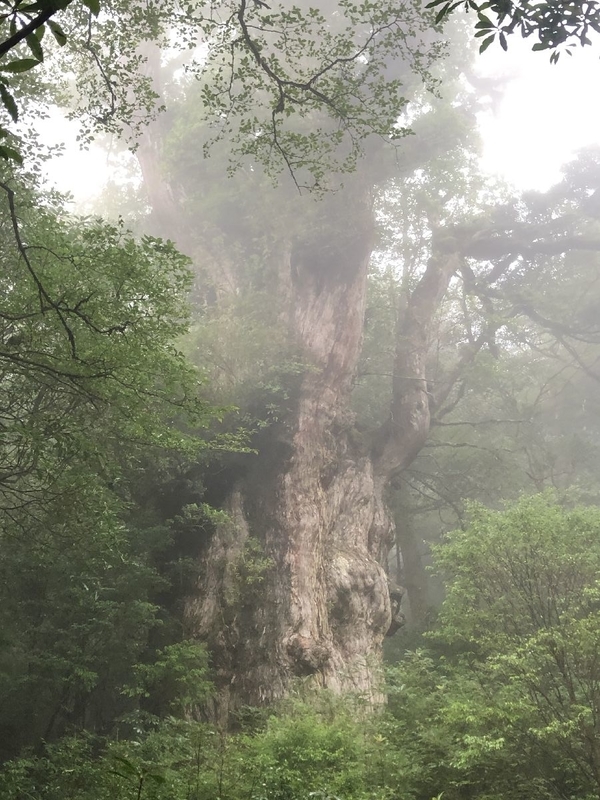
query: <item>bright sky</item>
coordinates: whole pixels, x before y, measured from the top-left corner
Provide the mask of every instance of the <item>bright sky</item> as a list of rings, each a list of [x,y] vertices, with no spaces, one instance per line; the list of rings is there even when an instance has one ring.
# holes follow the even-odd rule
[[[560,179],[560,165],[571,159],[579,148],[594,143],[600,144],[600,104],[597,99],[600,83],[600,44],[577,50],[573,56],[562,55],[557,65],[550,65],[547,53],[530,51],[528,42],[516,41],[510,41],[508,53],[491,48],[481,57],[481,73],[519,74],[507,85],[505,95],[495,116],[491,114],[482,115],[480,122],[484,143],[483,167],[486,171],[500,175],[519,188],[544,190]]]
[[[48,119],[39,121],[36,126],[46,143],[50,146],[64,143],[65,149],[63,156],[51,159],[46,165],[46,172],[50,180],[59,190],[71,192],[78,206],[83,205],[97,195],[108,178],[109,170],[106,153],[98,147],[93,146],[86,150],[81,149],[77,140],[77,123],[68,123],[60,112],[53,112]]]
[[[495,112],[480,115],[480,125],[484,141],[483,170],[502,177],[520,189],[544,190],[560,179],[560,166],[572,158],[577,149],[594,142],[600,143],[600,104],[598,97],[600,82],[600,45],[577,50],[574,56],[563,55],[556,66],[549,64],[548,55],[543,52],[531,53],[528,43],[520,41],[516,36],[511,39],[507,54],[497,47],[490,48],[480,59],[480,74],[506,74],[514,77],[507,84],[504,98]],[[54,160],[49,166],[50,177],[60,189],[72,192],[78,204],[84,204],[101,188],[108,174],[107,157],[99,148],[81,151],[76,141],[76,127],[62,122],[57,117],[40,124],[46,140],[65,141],[68,153],[64,158]]]

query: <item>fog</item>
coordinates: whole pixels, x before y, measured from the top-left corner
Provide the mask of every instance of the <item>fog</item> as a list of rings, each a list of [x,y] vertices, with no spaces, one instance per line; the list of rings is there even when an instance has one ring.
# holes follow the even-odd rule
[[[600,112],[593,98],[595,89],[600,83],[600,60],[594,47],[577,50],[573,56],[564,55],[556,65],[550,64],[547,55],[532,52],[527,42],[514,39],[507,53],[498,48],[490,48],[475,62],[475,73],[484,79],[497,79],[499,83],[490,96],[480,87],[484,110],[478,112],[478,122],[482,143],[481,168],[492,176],[500,178],[520,190],[546,190],[560,179],[562,165],[572,159],[579,148],[600,143]],[[84,148],[78,143],[78,122],[69,122],[57,108],[48,120],[38,121],[37,126],[47,145],[65,145],[64,155],[47,163],[45,168],[49,179],[58,189],[72,195],[75,207],[89,210],[109,177],[118,180],[118,172],[110,155],[114,148],[105,136],[102,145],[94,143]]]
[[[526,42],[512,42],[508,52],[488,51],[481,57],[480,74],[484,76],[505,75],[507,82],[491,113],[480,115],[480,128],[483,141],[482,166],[488,172],[499,175],[519,189],[545,190],[559,180],[562,165],[573,157],[577,149],[600,142],[600,112],[594,102],[589,102],[600,79],[600,61],[594,47],[578,51],[571,57],[565,56],[555,65],[551,65],[545,56],[530,51]]]
[[[442,30],[417,2],[322,0],[317,8],[241,0],[207,4],[76,0],[61,6],[44,0],[0,15],[0,114],[0,517],[0,797],[4,800],[462,800],[587,800],[600,797],[600,209],[599,46],[578,47],[554,64],[514,34],[478,54],[492,22],[456,16]],[[594,4],[524,5],[544,43],[563,48],[572,26],[598,27]],[[50,20],[43,36],[37,11]]]

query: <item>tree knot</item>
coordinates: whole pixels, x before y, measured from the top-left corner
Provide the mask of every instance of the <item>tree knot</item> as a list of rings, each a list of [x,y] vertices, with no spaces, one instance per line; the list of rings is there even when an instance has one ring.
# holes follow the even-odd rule
[[[299,675],[304,676],[314,674],[326,664],[330,658],[329,648],[308,637],[297,634],[289,639],[286,650],[289,656],[292,659],[294,672]]]

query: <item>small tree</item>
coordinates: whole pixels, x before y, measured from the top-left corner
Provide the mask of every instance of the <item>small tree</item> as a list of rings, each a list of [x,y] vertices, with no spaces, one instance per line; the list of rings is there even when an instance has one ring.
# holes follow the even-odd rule
[[[600,516],[598,508],[580,508],[570,511],[556,504],[548,494],[526,498],[502,514],[475,506],[468,529],[452,533],[435,551],[436,564],[447,583],[447,595],[440,616],[438,629],[433,635],[446,654],[437,664],[421,653],[401,667],[401,688],[393,693],[403,715],[417,700],[414,688],[425,683],[431,687],[424,713],[428,718],[416,732],[411,745],[423,762],[429,783],[422,792],[435,790],[464,796],[464,792],[497,797],[585,797],[600,796]],[[440,785],[431,785],[432,770]]]

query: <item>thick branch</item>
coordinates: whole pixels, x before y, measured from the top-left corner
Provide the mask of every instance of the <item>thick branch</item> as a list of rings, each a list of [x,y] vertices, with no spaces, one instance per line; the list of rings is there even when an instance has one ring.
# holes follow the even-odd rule
[[[66,333],[68,338],[72,356],[75,360],[77,357],[76,345],[74,336],[63,311],[53,299],[49,295],[32,265],[27,252],[28,249],[22,241],[21,234],[14,201],[14,192],[6,183],[0,183],[0,188],[4,190],[7,196],[11,221],[16,244],[20,255],[24,262],[36,286],[39,295],[42,311],[44,310],[44,302],[55,311]]]
[[[12,36],[0,44],[0,56],[4,55],[15,47],[29,35],[41,27],[49,19],[56,14],[59,9],[50,4],[50,7],[44,10],[36,17]],[[63,8],[70,4],[70,2],[64,4]]]
[[[425,442],[429,433],[431,414],[431,398],[426,375],[426,362],[431,342],[434,319],[452,276],[461,267],[461,259],[458,253],[436,248],[434,241],[434,251],[424,274],[408,301],[405,313],[397,328],[391,411],[390,416],[376,437],[375,450],[375,464],[378,472],[387,477],[404,468],[415,458]]]

